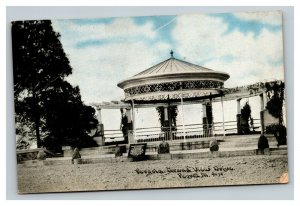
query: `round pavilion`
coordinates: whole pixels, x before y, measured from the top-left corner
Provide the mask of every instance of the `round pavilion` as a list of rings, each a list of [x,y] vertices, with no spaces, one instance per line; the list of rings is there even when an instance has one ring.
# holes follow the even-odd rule
[[[148,104],[155,106],[156,108],[158,103],[165,104],[161,112],[161,118],[163,118],[162,129],[167,135],[169,139],[174,138],[173,130],[176,130],[176,123],[172,119],[172,103],[181,102],[182,108],[183,111],[183,102],[190,101],[188,102],[194,101],[209,100],[204,104],[203,102],[203,134],[211,137],[213,124],[212,118],[212,99],[218,97],[222,99],[224,87],[224,82],[231,76],[224,72],[215,71],[204,67],[181,60],[175,58],[172,50],[170,53],[171,57],[133,76],[118,83],[117,86],[124,90],[125,96],[125,102],[131,103],[132,107],[132,125],[133,135],[135,138],[134,113],[135,105]],[[185,141],[186,135],[184,124],[183,126],[183,133],[182,135]],[[182,119],[184,119],[183,114],[182,110]]]
[[[158,101],[162,102],[170,100],[171,101],[181,100],[181,98],[186,99],[211,98],[222,95],[222,91],[224,83],[230,76],[227,73],[216,71],[181,60],[174,58],[172,50],[170,58],[151,67],[133,76],[118,83],[118,87],[123,88],[125,95],[125,101],[129,101],[133,100],[137,102],[145,103],[149,102]]]

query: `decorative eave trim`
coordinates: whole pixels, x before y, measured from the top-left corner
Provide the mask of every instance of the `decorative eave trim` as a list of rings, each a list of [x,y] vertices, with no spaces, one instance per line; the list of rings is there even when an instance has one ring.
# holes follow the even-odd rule
[[[180,81],[184,81],[195,80],[193,81],[200,80],[204,80],[221,81],[223,82],[227,80],[230,76],[229,74],[221,72],[191,72],[189,73],[173,73],[160,75],[156,75],[141,77],[133,77],[125,80],[118,83],[117,86],[123,89],[124,89],[135,86],[147,84],[154,84],[159,82],[157,81],[164,82]]]

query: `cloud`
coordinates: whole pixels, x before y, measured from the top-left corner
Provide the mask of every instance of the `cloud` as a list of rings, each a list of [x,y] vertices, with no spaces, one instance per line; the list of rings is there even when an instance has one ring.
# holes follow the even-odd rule
[[[65,21],[53,21],[54,30],[61,32],[61,40],[65,51],[70,61],[73,68],[73,74],[66,79],[74,85],[79,85],[83,100],[87,103],[124,99],[123,91],[117,87],[117,83],[123,79],[128,78],[162,60],[158,53],[165,53],[171,49],[169,44],[159,41],[152,42],[149,46],[149,42],[158,34],[152,30],[155,29],[150,21],[140,25],[135,24],[132,19],[126,18],[116,19],[110,23],[86,24],[79,24],[69,20]],[[98,41],[103,43],[93,43],[93,41]]]
[[[123,91],[117,87],[117,83],[138,73],[168,58],[170,49],[175,50],[175,57],[213,69],[229,73],[231,77],[225,82],[225,87],[233,87],[253,83],[264,80],[283,79],[283,56],[281,12],[252,12],[246,13],[203,15],[162,16],[146,17],[118,18],[71,20],[61,20],[53,21],[54,30],[60,33],[63,47],[70,60],[74,72],[66,79],[74,85],[79,85],[83,100],[87,103],[117,100],[124,99]],[[143,127],[159,125],[153,108],[148,110],[140,110],[137,115]],[[103,119],[106,129],[118,129],[120,115],[119,111],[104,111]],[[199,119],[186,118],[185,123],[200,122],[201,108],[198,104],[193,107],[185,107],[185,117],[194,112],[199,111]],[[224,103],[224,107],[227,112],[226,120],[235,120],[235,108],[231,106],[235,101]],[[221,121],[219,105],[214,113],[216,121]],[[254,102],[258,105],[258,98]],[[259,117],[259,112],[254,116]]]
[[[268,15],[269,13],[268,12],[260,13],[251,13],[247,12],[249,13],[240,13],[234,14],[230,13],[218,14],[213,14],[209,16],[211,16],[221,18],[223,22],[227,25],[227,29],[224,33],[224,35],[229,34],[232,32],[237,30],[242,33],[246,35],[250,33],[254,34],[254,38],[261,34],[262,30],[266,29],[271,32],[277,32],[281,30],[281,24],[280,19],[276,18],[277,16],[281,17],[280,12],[279,15]],[[264,17],[269,17],[273,17],[274,21],[272,22],[271,23],[270,18],[266,21],[264,21]],[[259,17],[261,18],[259,21]],[[273,12],[270,13],[273,14]]]
[[[283,55],[282,34],[281,30],[276,31],[271,30],[267,27],[262,27],[259,33],[254,32],[244,32],[238,28],[228,32],[231,22],[227,22],[222,18],[212,15],[184,15],[177,18],[177,25],[173,31],[173,37],[177,44],[176,51],[188,61],[199,64],[214,70],[223,71],[229,73],[231,77],[224,86],[231,87],[253,83],[258,81],[278,79],[283,79]],[[245,15],[249,18],[257,13],[249,13]],[[240,28],[246,27],[239,24]],[[262,18],[262,15],[258,15]]]
[[[54,22],[54,26],[60,31],[67,31],[62,38],[72,38],[76,40],[76,44],[85,42],[86,41],[102,41],[104,42],[108,40],[116,40],[120,39],[124,41],[131,39],[140,37],[146,39],[151,39],[155,38],[156,34],[153,30],[154,25],[150,22],[146,22],[145,24],[137,26],[131,18],[116,18],[109,23],[103,22],[104,23],[78,24],[71,20],[59,21]]]
[[[235,16],[240,19],[246,21],[254,21],[265,24],[276,25],[281,25],[282,19],[282,12],[280,11],[273,11],[271,12],[248,12],[234,13]]]
[[[123,92],[115,85],[120,81],[133,75],[167,58],[169,49],[174,49],[176,57],[214,69],[230,73],[231,77],[224,86],[230,87],[264,80],[283,79],[283,59],[282,36],[281,30],[271,30],[270,25],[281,29],[281,12],[275,12],[255,12],[228,14],[196,15],[182,15],[178,16],[119,18],[53,21],[54,28],[61,33],[61,40],[73,68],[73,74],[67,79],[81,88],[83,98],[86,102],[103,100],[118,99],[123,98]],[[95,89],[89,86],[94,85]]]

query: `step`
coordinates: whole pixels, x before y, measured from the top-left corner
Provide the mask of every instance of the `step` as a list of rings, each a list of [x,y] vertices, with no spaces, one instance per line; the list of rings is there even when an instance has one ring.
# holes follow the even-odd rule
[[[249,148],[257,147],[258,140],[261,135],[237,135],[233,136],[225,136],[221,142],[220,140],[219,148],[238,148],[240,147]],[[199,149],[208,148],[209,144],[210,138],[202,138],[200,139],[187,140],[187,142],[183,142],[183,140],[176,140],[169,142],[170,148],[171,151],[184,150],[195,150]],[[85,156],[93,156],[109,154],[114,154],[115,148],[114,144],[109,146],[105,146],[89,148],[84,148],[80,150],[80,154],[84,157]],[[151,142],[147,144],[147,148],[146,152],[157,152],[157,149],[160,142]],[[277,142],[275,136],[267,136],[269,143],[269,147],[273,147],[277,146]],[[124,145],[118,146],[126,146],[126,152],[128,152],[129,145]],[[71,151],[65,156],[71,156]]]
[[[212,158],[223,157],[246,156],[253,156],[258,154],[256,147],[250,148],[252,147],[247,148],[241,147],[237,147],[235,148],[222,148],[217,152],[210,152],[208,148],[204,149],[191,150],[171,151],[170,154],[157,154],[157,152],[146,152],[146,160],[158,160],[181,159],[191,159]],[[87,164],[108,163],[127,162],[131,162],[132,160],[131,158],[127,158],[127,154],[125,152],[122,157],[116,157],[112,154],[107,154],[90,156],[82,157],[81,164]],[[71,157],[62,157],[58,158],[49,158],[45,160],[31,160],[25,161],[21,164],[18,164],[18,167],[34,167],[54,165],[72,165]],[[274,148],[270,148],[269,152],[267,152],[263,155],[287,155],[287,146],[281,146]]]

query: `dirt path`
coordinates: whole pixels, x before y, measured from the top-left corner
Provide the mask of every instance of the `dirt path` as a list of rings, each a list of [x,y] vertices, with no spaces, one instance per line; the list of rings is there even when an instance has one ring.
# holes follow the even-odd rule
[[[133,162],[106,163],[96,164],[72,165],[43,166],[35,167],[25,167],[18,165],[18,185],[20,193],[36,193],[45,192],[107,190],[137,189],[144,188],[177,187],[211,186],[222,185],[259,184],[279,183],[279,179],[283,173],[288,171],[287,160],[287,155],[274,155],[268,156],[263,156],[234,157],[226,158],[192,159]]]

